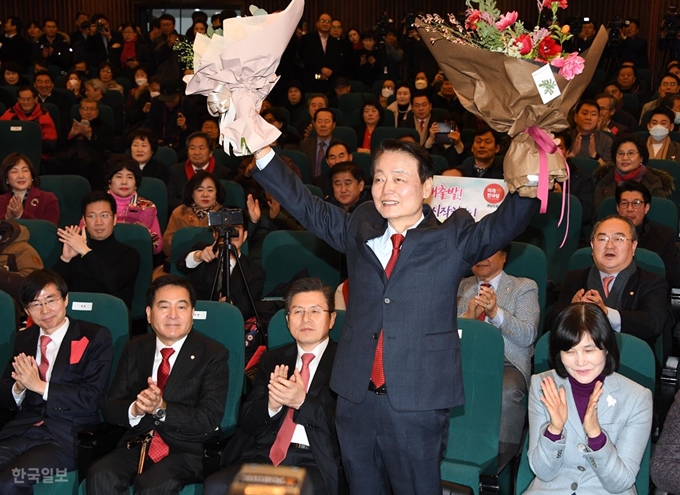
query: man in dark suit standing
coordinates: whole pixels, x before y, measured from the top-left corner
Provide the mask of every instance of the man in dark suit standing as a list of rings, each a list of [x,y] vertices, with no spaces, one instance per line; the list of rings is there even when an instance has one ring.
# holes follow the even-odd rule
[[[126,345],[113,382],[102,409],[105,421],[128,428],[117,449],[90,467],[87,478],[88,494],[100,495],[129,493],[129,487],[132,483],[136,494],[177,494],[187,484],[201,482],[203,477],[203,443],[217,433],[224,413],[228,385],[228,350],[221,345],[192,330],[195,293],[188,281],[168,274],[155,280],[147,292],[147,318],[154,332],[131,341]],[[140,457],[144,464],[143,472],[137,475]]]
[[[390,489],[396,494],[441,493],[440,464],[443,438],[449,418],[448,408],[463,404],[464,399],[459,340],[457,331],[455,298],[451,295],[471,266],[494,253],[524,230],[535,209],[536,201],[511,193],[494,213],[477,222],[462,208],[441,224],[423,201],[431,195],[434,169],[431,156],[418,144],[385,140],[375,156],[372,192],[373,202],[362,203],[351,213],[312,196],[268,146],[255,154],[257,169],[253,175],[273,197],[309,230],[346,255],[350,288],[346,316],[331,378],[331,388],[338,394],[336,424],[345,469],[352,494],[388,493]]]
[[[315,494],[336,495],[346,492],[346,483],[340,467],[340,455],[334,421],[337,396],[328,387],[337,344],[329,339],[329,332],[335,323],[334,290],[315,278],[303,278],[294,282],[285,298],[287,324],[295,343],[263,354],[253,390],[242,407],[239,421],[240,429],[223,453],[222,470],[206,479],[204,486],[204,495],[217,495],[227,493],[232,480],[244,463],[254,463],[304,467],[312,481]]]
[[[299,54],[304,64],[305,78],[303,82],[306,92],[313,92],[327,94],[332,88],[332,83],[343,66],[343,56],[341,42],[330,35],[332,18],[328,13],[322,13],[316,24],[317,30],[304,35],[300,42]]]
[[[60,275],[48,270],[38,270],[27,276],[22,285],[19,295],[20,304],[33,321],[33,325],[16,334],[12,359],[8,365],[0,381],[0,407],[16,411],[16,416],[0,430],[0,493],[33,493],[32,485],[44,477],[55,477],[77,467],[76,453],[78,431],[99,422],[99,406],[104,398],[109,379],[113,356],[113,347],[110,333],[106,328],[66,317],[68,302],[68,288]]]

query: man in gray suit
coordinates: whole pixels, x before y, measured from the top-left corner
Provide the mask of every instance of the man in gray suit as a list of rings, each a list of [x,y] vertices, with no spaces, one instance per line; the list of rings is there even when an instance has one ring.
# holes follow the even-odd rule
[[[471,266],[494,253],[524,230],[535,210],[537,201],[511,193],[495,212],[476,223],[466,210],[459,209],[441,224],[424,201],[432,194],[434,165],[430,154],[419,144],[385,140],[376,154],[372,190],[373,201],[361,204],[351,213],[314,197],[268,146],[255,153],[257,170],[252,175],[285,208],[309,230],[346,255],[350,290],[346,315],[329,385],[337,394],[336,427],[352,495],[393,493],[397,495],[441,492],[440,464],[443,440],[449,418],[448,409],[464,403],[463,384],[455,304],[450,294]]]
[[[505,347],[505,358],[500,436],[500,451],[516,452],[520,442],[526,414],[525,399],[531,374],[531,357],[533,353],[533,344],[536,338],[540,315],[537,283],[530,279],[510,276],[503,270],[510,250],[510,243],[490,257],[481,261],[472,267],[473,276],[463,279],[458,290],[458,317],[472,318],[484,321],[498,328],[503,336]]]

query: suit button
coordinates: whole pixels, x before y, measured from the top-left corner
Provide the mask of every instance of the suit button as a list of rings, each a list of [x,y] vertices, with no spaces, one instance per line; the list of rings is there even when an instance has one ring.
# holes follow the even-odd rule
[[[376,339],[377,340],[379,335],[378,333],[373,333],[372,335],[373,339]]]
[[[586,446],[582,443],[578,443],[580,444],[577,444],[577,449],[580,451],[584,451],[586,450]]]
[[[160,423],[160,422],[156,420],[155,422],[154,420],[154,423],[157,427]]]
[[[578,486],[579,485],[575,482],[574,481],[571,485],[571,490],[577,490]]]
[[[577,468],[578,470],[583,472],[583,470],[584,472],[586,468],[583,466],[578,466]]]
[[[385,298],[384,301],[386,304],[390,304],[390,302],[391,302],[389,298]]]

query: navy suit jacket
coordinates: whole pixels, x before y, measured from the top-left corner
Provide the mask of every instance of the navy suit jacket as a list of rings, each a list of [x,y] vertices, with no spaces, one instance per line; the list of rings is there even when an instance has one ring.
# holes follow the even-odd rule
[[[152,333],[135,339],[127,343],[117,369],[115,377],[102,409],[106,421],[129,428],[119,444],[124,445],[130,439],[156,429],[170,448],[171,453],[185,452],[201,455],[203,451],[203,442],[217,432],[224,413],[228,387],[228,350],[222,345],[192,330],[188,335],[173,366],[162,396],[167,404],[165,421],[157,421],[150,415],[146,414],[133,429],[129,424],[128,409],[139,393],[148,387],[147,380],[152,374],[156,342],[156,335]]]
[[[537,201],[510,194],[496,212],[476,223],[466,210],[460,208],[444,222],[439,222],[427,204],[423,206],[424,220],[406,235],[398,259],[389,281],[379,260],[366,242],[384,234],[388,223],[378,212],[373,202],[362,203],[351,214],[312,195],[279,158],[275,157],[262,171],[255,169],[253,175],[274,198],[309,230],[346,255],[351,290],[330,386],[344,399],[361,404],[367,393],[379,332],[384,329],[384,369],[389,401],[397,411],[423,411],[453,407],[464,403],[463,384],[457,322],[456,289],[472,265],[496,252],[524,230],[534,212]]]
[[[17,406],[12,394],[12,388],[15,382],[11,377],[13,359],[8,364],[0,381],[0,407],[18,411],[15,417],[0,432],[0,439],[5,439],[16,435],[20,436],[37,422],[43,421],[48,434],[61,446],[67,454],[75,458],[77,450],[77,432],[100,421],[99,407],[104,398],[109,380],[113,357],[113,346],[109,330],[103,327],[71,318],[70,323],[55,360],[49,382],[48,400],[44,401],[41,395],[27,390],[21,406]],[[23,353],[35,357],[39,339],[39,327],[34,325],[16,334],[13,356]],[[89,341],[79,361],[71,363],[72,343],[85,338]]]
[[[289,376],[294,373],[297,355],[297,344],[290,344],[282,348],[273,350],[262,355],[253,390],[242,407],[239,421],[241,428],[223,454],[222,467],[241,461],[258,460],[269,462],[269,453],[288,410],[286,406],[276,415],[270,418],[268,410],[268,387],[270,374],[277,365],[283,364],[289,366]],[[330,340],[316,371],[303,405],[293,415],[294,422],[304,425],[312,454],[330,495],[338,494],[345,482],[341,470],[340,453],[335,426],[335,417],[336,395],[330,389],[329,384],[333,362],[336,354],[337,344]]]

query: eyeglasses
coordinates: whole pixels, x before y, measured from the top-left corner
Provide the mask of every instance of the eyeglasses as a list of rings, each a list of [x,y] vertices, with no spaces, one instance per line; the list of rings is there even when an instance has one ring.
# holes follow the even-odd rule
[[[295,308],[288,312],[288,315],[292,317],[298,319],[302,319],[306,313],[312,318],[317,318],[321,316],[324,312],[329,313],[331,312],[322,308],[318,307],[312,307],[307,309],[299,308]]]
[[[626,209],[630,206],[635,210],[641,209],[639,208],[645,204],[646,203],[642,200],[636,199],[638,200],[627,201],[629,200],[621,200],[618,204],[619,208]]]
[[[662,87],[676,87],[677,85],[677,83],[675,82],[663,82],[659,85]]]
[[[593,240],[600,244],[606,244],[611,241],[614,245],[623,245],[626,241],[633,240],[619,235],[615,236],[603,235],[597,235]]]
[[[112,218],[113,214],[104,212],[106,213],[97,214],[93,213],[85,215],[85,218],[89,220],[95,220],[99,218],[103,220],[108,220]]]
[[[330,24],[331,22],[331,20],[319,19],[319,21],[317,22],[324,24]]]
[[[50,297],[43,301],[44,302],[36,301],[32,302],[27,305],[27,309],[34,312],[40,310],[44,306],[45,306],[51,309],[56,309],[57,305],[63,298],[59,297]]]
[[[637,151],[631,150],[627,152],[623,151],[619,151],[616,153],[616,157],[619,158],[623,158],[625,157],[632,158],[639,154],[639,152]]]

